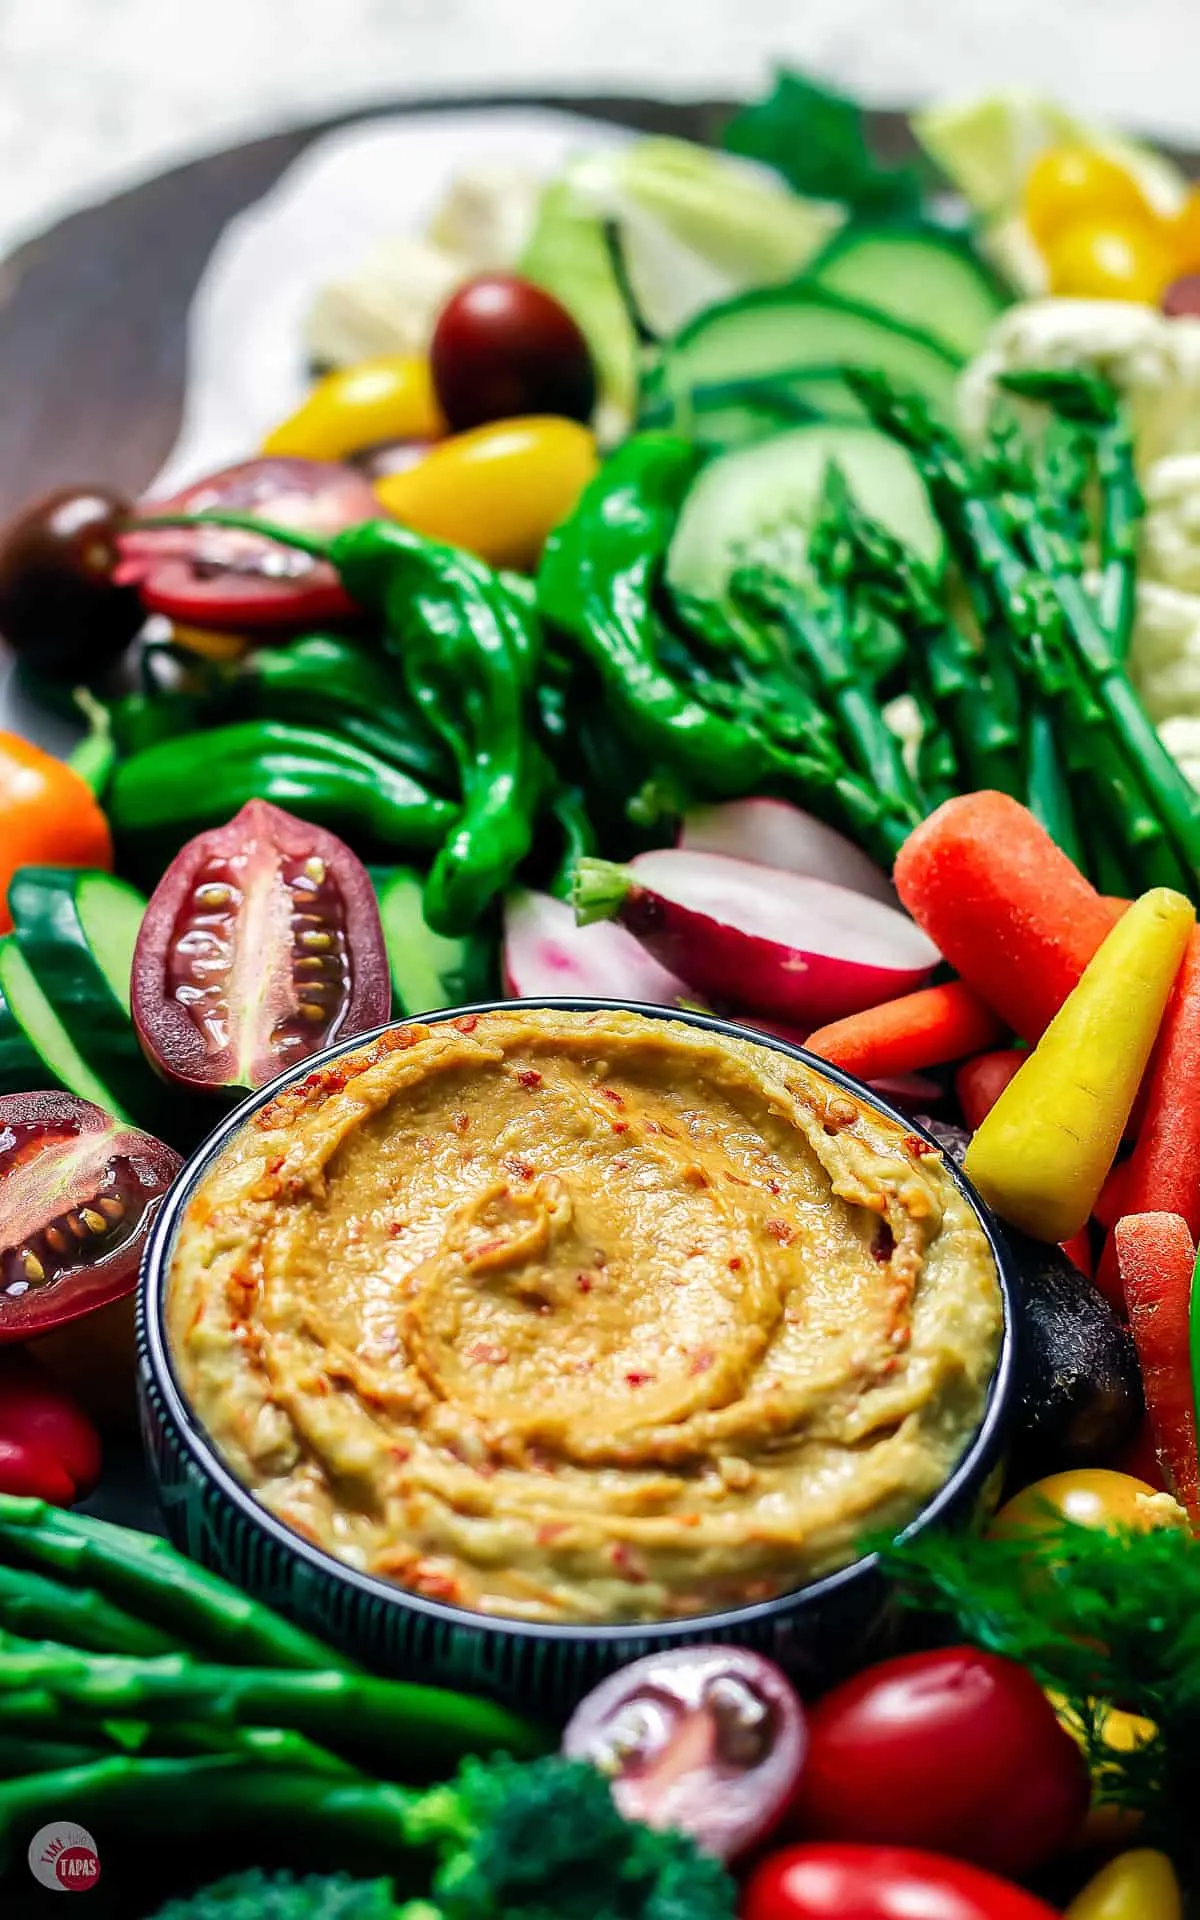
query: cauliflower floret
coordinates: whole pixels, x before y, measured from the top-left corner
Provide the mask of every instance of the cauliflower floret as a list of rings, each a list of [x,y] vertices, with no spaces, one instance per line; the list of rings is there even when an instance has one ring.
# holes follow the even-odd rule
[[[1200,597],[1142,579],[1138,584],[1134,630],[1129,661],[1130,673],[1151,718],[1158,724],[1173,714],[1200,715]]]
[[[1141,471],[1166,455],[1200,451],[1200,320],[1168,319],[1146,306],[1124,302],[1050,298],[1019,303],[1003,314],[992,329],[985,348],[966,369],[958,387],[960,421],[968,437],[980,437],[986,429],[999,374],[1016,369],[1090,367],[1110,378],[1127,401]]]
[[[1180,714],[1163,721],[1158,730],[1163,743],[1193,787],[1200,789],[1200,717]]]
[[[1200,593],[1200,454],[1179,453],[1156,461],[1146,474],[1142,485],[1147,509],[1141,532],[1140,567],[1144,577],[1188,593]]]
[[[428,229],[428,240],[460,261],[466,273],[514,268],[533,230],[544,185],[537,175],[516,165],[498,165],[466,172],[455,179]]]
[[[449,295],[470,273],[458,258],[420,238],[392,238],[376,247],[353,273],[324,285],[314,299],[305,327],[305,343],[310,359],[319,366],[338,367],[381,355],[424,353],[428,347],[435,319]]]

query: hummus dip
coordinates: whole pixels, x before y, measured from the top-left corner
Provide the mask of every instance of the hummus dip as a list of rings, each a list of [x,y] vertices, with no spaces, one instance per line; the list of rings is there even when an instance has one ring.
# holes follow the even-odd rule
[[[459,1607],[532,1621],[590,1623],[684,1617],[772,1597],[853,1560],[864,1534],[905,1525],[941,1485],[978,1427],[1002,1336],[1002,1303],[993,1257],[977,1219],[933,1148],[791,1057],[738,1039],[628,1012],[558,1012],[517,1004],[450,1023],[401,1027],[286,1089],[240,1129],[200,1184],[180,1224],[169,1274],[168,1335],[182,1388],[228,1464],[269,1510],[345,1563]]]

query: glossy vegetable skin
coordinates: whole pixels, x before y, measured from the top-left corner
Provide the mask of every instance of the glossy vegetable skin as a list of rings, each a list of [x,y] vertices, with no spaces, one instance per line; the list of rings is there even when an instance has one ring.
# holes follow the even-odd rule
[[[1065,1519],[1083,1527],[1144,1528],[1162,1524],[1161,1501],[1154,1487],[1130,1474],[1107,1468],[1089,1468],[1051,1474],[1024,1487],[998,1510],[988,1531],[996,1535],[1034,1533],[1052,1528]]]
[[[1196,922],[1192,903],[1166,888],[1143,895],[1116,924],[1037,1045],[978,1129],[965,1160],[965,1171],[1003,1218],[1039,1239],[1061,1242],[1079,1231],[1088,1221],[1125,1129],[1176,977]]]
[[[136,1281],[140,1256],[154,1212],[182,1163],[178,1154],[150,1136],[114,1120],[92,1104],[65,1093],[13,1093],[0,1099],[0,1344],[27,1340],[49,1332],[131,1293]]]
[[[219,510],[259,516],[283,527],[330,533],[370,518],[377,508],[369,483],[352,469],[331,462],[272,457],[249,460],[214,474],[167,499],[141,504],[138,525],[121,535],[118,579],[137,586],[144,607],[190,626],[233,629],[296,628],[353,616],[355,608],[331,567],[316,556],[272,542],[261,535],[209,525],[157,527],[150,522]]]
[[[686,1648],[648,1656],[607,1677],[577,1708],[563,1735],[563,1752],[596,1766],[610,1782],[617,1805],[627,1818],[688,1833],[705,1850],[724,1860],[740,1857],[763,1840],[777,1824],[795,1793],[804,1766],[807,1742],[803,1710],[787,1676],[762,1656],[742,1649],[714,1646]]]
[[[297,457],[314,461],[336,461],[388,442],[423,442],[440,438],[447,427],[436,399],[428,361],[421,357],[396,355],[369,359],[330,374],[316,384],[297,410],[268,435],[261,448],[265,456]]]
[[[87,782],[75,769],[14,733],[0,733],[0,933],[10,930],[12,922],[7,903],[8,884],[20,867],[35,865],[111,869],[113,858],[112,840],[108,822]]]
[[[739,1920],[1056,1920],[1052,1908],[1024,1890],[974,1866],[910,1848],[832,1843],[813,1843],[790,1848],[767,1858],[751,1875],[742,1898]]]
[[[100,1439],[91,1421],[65,1390],[56,1384],[29,1352],[14,1350],[0,1355],[0,1493],[43,1499],[55,1505],[67,1506],[89,1494],[100,1475]]]
[[[27,507],[0,532],[0,637],[38,673],[52,680],[87,681],[104,671],[126,648],[143,625],[144,613],[136,591],[116,584],[117,536],[130,507],[126,500],[106,488],[57,490]]]
[[[491,273],[470,280],[449,298],[435,325],[430,352],[433,381],[440,404],[453,430],[462,431],[493,421],[536,414],[560,416],[584,423],[590,421],[596,398],[596,379],[587,342],[575,321],[560,302],[542,288],[511,274]]]
[[[795,1810],[803,1832],[816,1838],[910,1846],[938,1852],[1022,1878],[1073,1839],[1082,1824],[1090,1796],[1088,1773],[1075,1743],[1064,1732],[1042,1690],[1023,1667],[970,1646],[902,1656],[868,1668],[826,1694],[811,1708],[809,1753]]]
[[[133,960],[131,1011],[145,1053],[166,1077],[190,1088],[256,1087],[338,1037],[349,1037],[386,1021],[390,1008],[390,983],[377,903],[367,871],[337,837],[260,800],[253,800],[226,826],[191,839],[168,869],[146,909]]]
[[[1067,1907],[1065,1920],[1184,1920],[1184,1903],[1179,1881],[1168,1857],[1154,1849],[1137,1849],[1125,1853],[1106,1863]]]
[[[495,567],[529,571],[536,565],[549,533],[568,516],[598,465],[592,432],[573,421],[549,416],[527,416],[502,420],[452,437],[432,447],[420,460],[375,482],[377,501],[387,513],[417,533],[464,548]]]

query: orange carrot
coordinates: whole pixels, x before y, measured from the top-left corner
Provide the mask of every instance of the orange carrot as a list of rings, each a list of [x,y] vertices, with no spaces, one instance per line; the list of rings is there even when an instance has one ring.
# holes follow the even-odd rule
[[[1004,794],[984,790],[947,801],[909,835],[896,860],[893,878],[902,902],[958,974],[1022,1038],[1035,1043],[1075,986],[1119,915],[1116,908],[1102,898],[1024,806]]]
[[[955,1092],[967,1126],[974,1132],[1029,1055],[1017,1048],[983,1052],[964,1062],[955,1075]]]
[[[955,981],[916,992],[826,1025],[808,1036],[807,1049],[860,1078],[879,1080],[914,1072],[959,1059],[993,1044],[1003,1034],[999,1023],[985,1004],[963,983]]]
[[[1187,1222],[1175,1212],[1147,1212],[1121,1217],[1114,1230],[1117,1266],[1140,1362],[1147,1407],[1158,1457],[1172,1491],[1194,1520],[1200,1519],[1200,1462],[1197,1451],[1197,1422],[1190,1353],[1189,1318],[1195,1247]]]
[[[1062,1244],[1062,1251],[1080,1273],[1091,1279],[1093,1275],[1093,1264],[1091,1240],[1089,1229],[1085,1226],[1069,1240]]]
[[[1133,1153],[1128,1163],[1121,1213],[1176,1213],[1184,1219],[1194,1240],[1200,1236],[1200,932],[1192,935],[1166,1011],[1144,1088],[1144,1112]],[[1106,1293],[1112,1288],[1117,1254],[1111,1238],[1102,1258],[1100,1280]]]

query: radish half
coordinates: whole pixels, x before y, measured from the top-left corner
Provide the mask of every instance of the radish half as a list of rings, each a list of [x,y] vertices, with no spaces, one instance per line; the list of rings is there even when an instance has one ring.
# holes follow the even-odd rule
[[[836,884],[893,906],[897,900],[888,876],[850,839],[787,802],[767,797],[754,797],[693,811],[684,818],[678,843],[683,850],[726,855]]]
[[[731,1004],[805,1025],[807,1029],[913,991],[925,982],[939,958],[936,947],[901,911],[840,886],[718,854],[666,849],[639,855],[627,868],[589,858],[578,863],[574,900],[580,925],[614,917],[639,938],[659,962],[674,971],[685,968],[691,987]]]
[[[688,988],[655,959],[635,937],[613,921],[580,927],[570,906],[549,895],[528,891],[513,892],[505,902],[502,962],[506,991],[515,998],[538,999],[565,996],[627,1000],[670,1007],[688,995]]]

